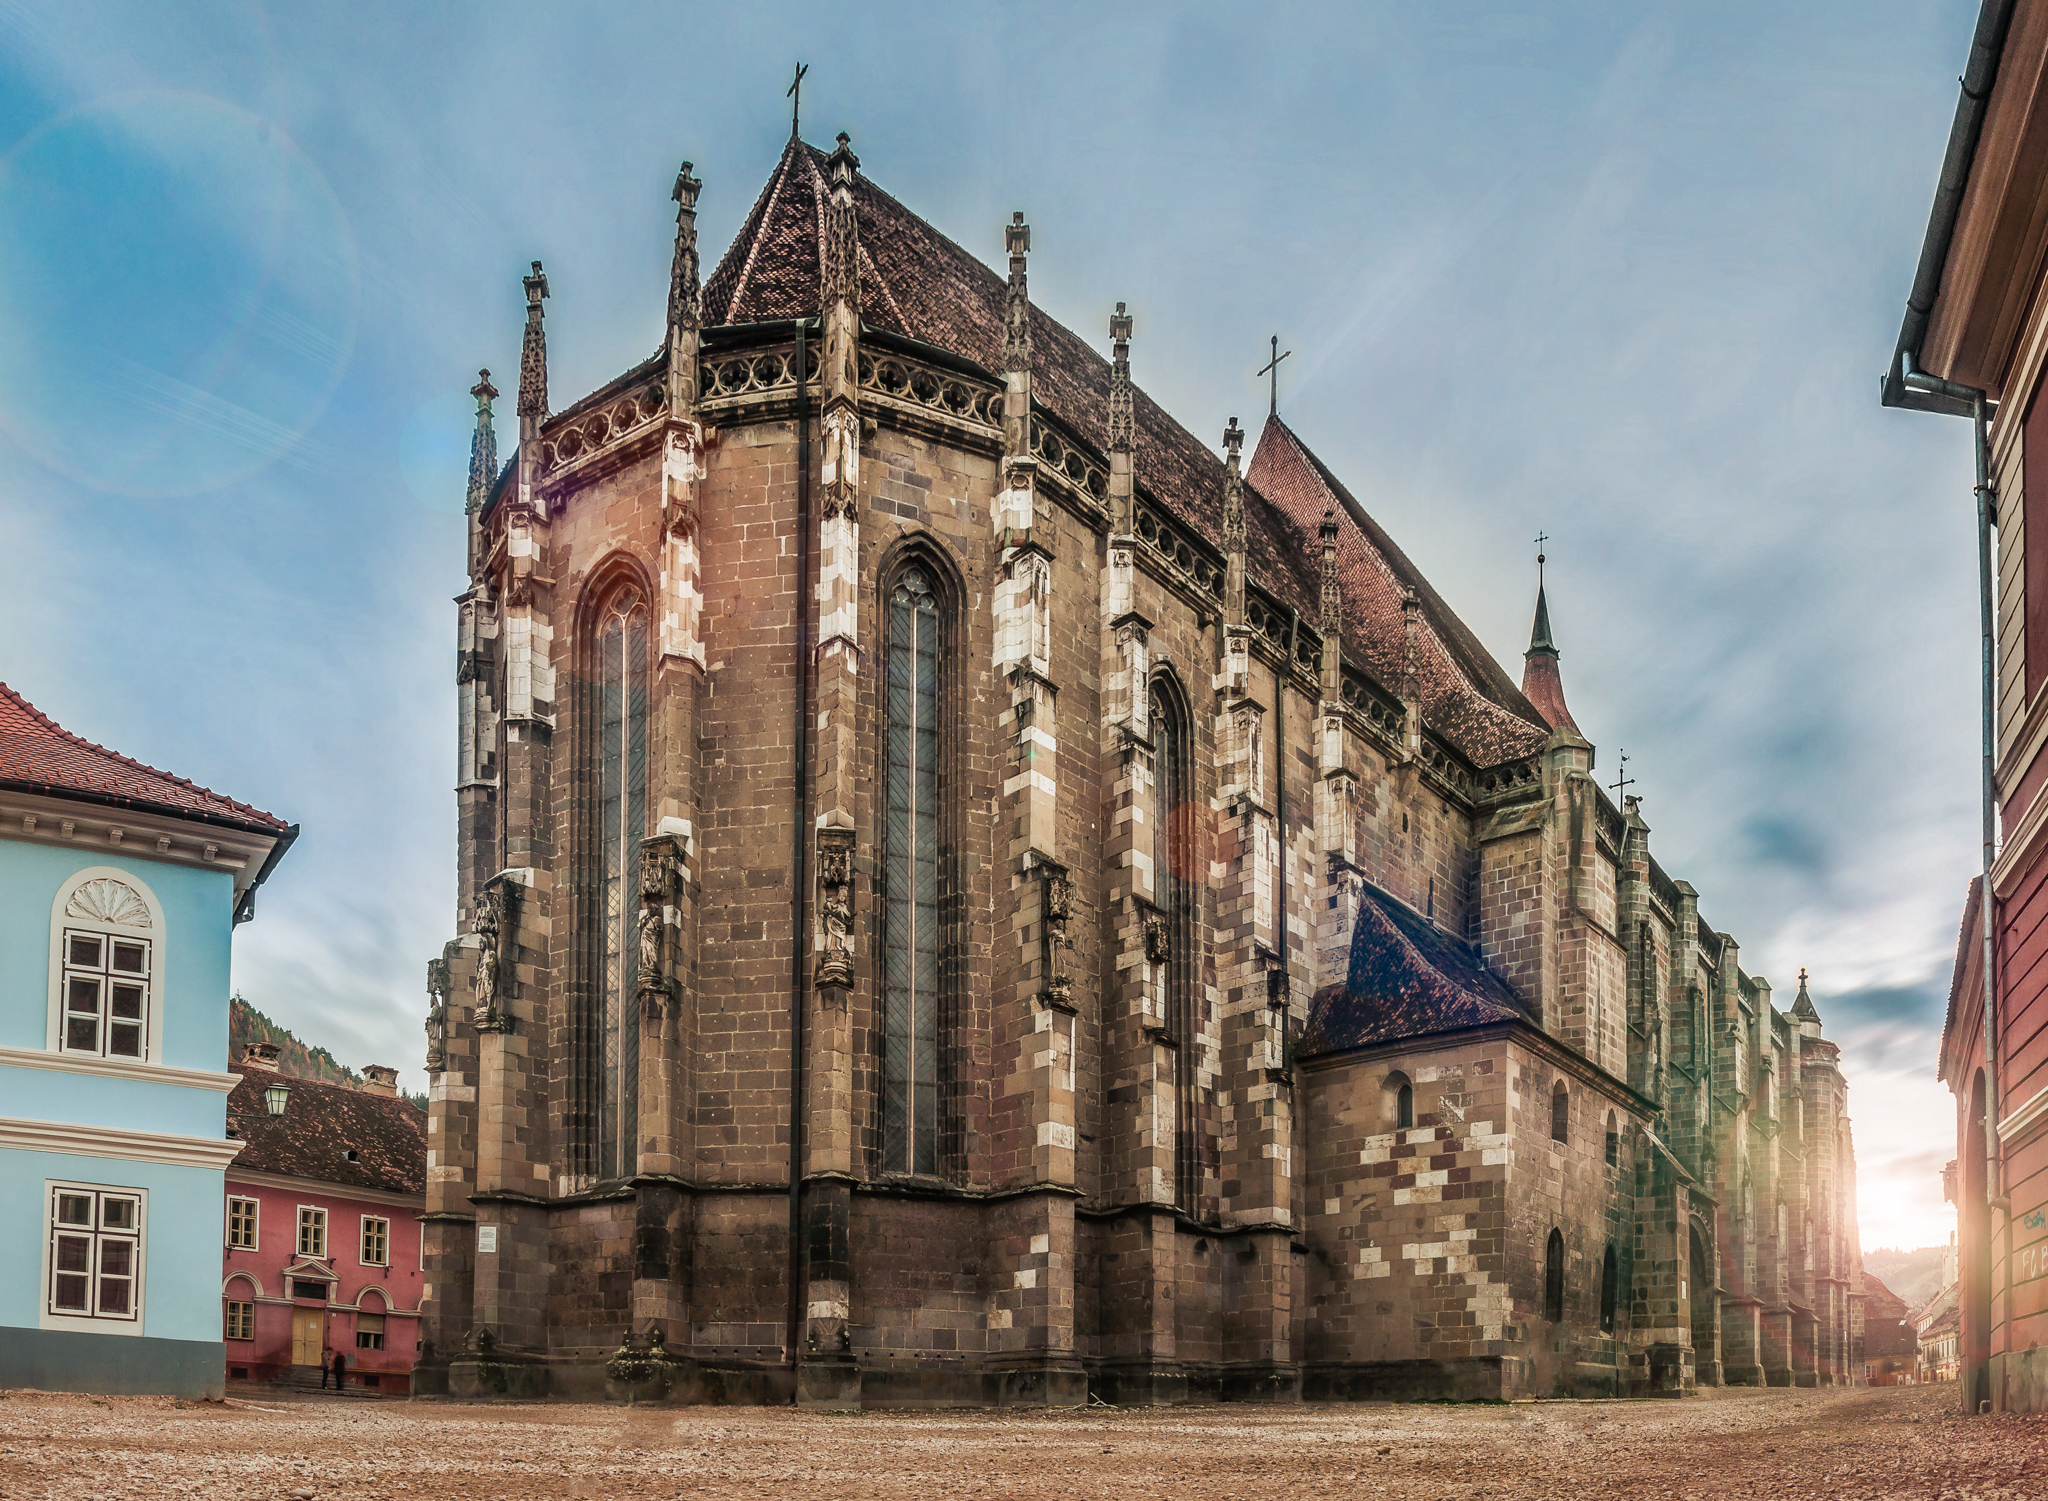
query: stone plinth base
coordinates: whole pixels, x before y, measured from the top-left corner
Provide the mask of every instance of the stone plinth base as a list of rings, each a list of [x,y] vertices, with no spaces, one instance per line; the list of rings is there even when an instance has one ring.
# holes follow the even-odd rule
[[[1116,1406],[1140,1406],[1165,1405],[1188,1401],[1190,1388],[1188,1373],[1176,1362],[1129,1361],[1098,1364],[1089,1369],[1089,1397]]]

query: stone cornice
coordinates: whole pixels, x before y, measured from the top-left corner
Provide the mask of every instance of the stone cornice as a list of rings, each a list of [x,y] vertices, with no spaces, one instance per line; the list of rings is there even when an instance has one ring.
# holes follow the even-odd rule
[[[204,1138],[76,1124],[0,1117],[0,1148],[88,1156],[219,1170],[226,1168],[245,1144],[236,1140]]]
[[[233,1073],[191,1069],[154,1063],[51,1052],[44,1050],[0,1047],[0,1067],[28,1068],[211,1090],[224,1094],[233,1091],[240,1078]]]

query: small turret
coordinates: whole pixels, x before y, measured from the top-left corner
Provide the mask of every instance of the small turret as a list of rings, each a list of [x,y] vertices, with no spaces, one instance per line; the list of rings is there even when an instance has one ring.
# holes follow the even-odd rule
[[[1808,988],[1808,970],[1802,966],[1798,973],[1798,990],[1789,1014],[1795,1020],[1803,1024],[1809,1024],[1817,1030],[1821,1025],[1821,1019],[1811,999]]]
[[[1578,734],[1578,729],[1566,704],[1558,665],[1559,653],[1552,636],[1544,586],[1540,581],[1530,645],[1526,652],[1522,691],[1553,729],[1568,729]]]

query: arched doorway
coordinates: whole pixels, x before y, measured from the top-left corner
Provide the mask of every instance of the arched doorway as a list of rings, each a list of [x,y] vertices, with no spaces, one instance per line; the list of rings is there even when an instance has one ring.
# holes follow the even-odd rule
[[[1696,1377],[1702,1384],[1718,1384],[1719,1358],[1718,1329],[1718,1297],[1712,1252],[1698,1220],[1694,1218],[1689,1225],[1690,1254],[1689,1260],[1690,1326]]]

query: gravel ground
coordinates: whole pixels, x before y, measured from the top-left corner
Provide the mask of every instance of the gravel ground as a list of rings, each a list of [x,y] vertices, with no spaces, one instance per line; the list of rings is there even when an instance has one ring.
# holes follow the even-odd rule
[[[1540,1498],[1544,1501],[1713,1497],[1944,1498],[1955,1501],[2048,1497],[2048,1416],[1964,1418],[1954,1414],[1954,1387],[1827,1391],[1714,1391],[1690,1400],[1488,1406],[1362,1405],[1278,1408],[1240,1406],[1043,1413],[810,1414],[783,1409],[665,1409],[272,1397],[259,1389],[223,1404],[0,1391],[0,1496],[12,1501],[197,1495],[215,1498],[754,1497],[850,1498],[941,1497],[1236,1501],[1270,1497]]]

